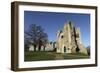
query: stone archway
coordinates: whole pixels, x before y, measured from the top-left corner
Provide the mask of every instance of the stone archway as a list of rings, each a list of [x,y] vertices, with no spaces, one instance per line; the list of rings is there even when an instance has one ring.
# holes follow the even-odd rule
[[[64,54],[66,51],[66,46],[64,46]]]

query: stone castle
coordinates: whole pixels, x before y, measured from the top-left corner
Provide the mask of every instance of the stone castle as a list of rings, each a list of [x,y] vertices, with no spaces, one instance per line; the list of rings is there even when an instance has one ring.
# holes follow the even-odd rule
[[[75,26],[70,22],[66,23],[65,22],[63,30],[59,30],[57,34],[57,43],[56,41],[57,47],[57,51],[56,49],[57,53],[75,53],[79,52],[82,53],[87,54],[87,50],[83,45],[81,39],[81,35],[80,28],[75,28]]]
[[[73,22],[67,22],[69,23],[65,23],[64,26],[63,30],[59,30],[57,33],[57,39],[55,43],[51,42],[53,43],[48,42],[45,48],[46,49],[44,50],[44,48],[41,48],[41,51],[52,51],[55,49],[56,49],[56,52],[59,53],[78,53],[76,52],[87,54],[87,50],[83,45],[81,39],[81,35],[80,28],[75,28],[75,26],[71,23]],[[30,46],[29,49],[30,51],[34,51],[34,48],[31,44],[31,48]],[[38,48],[37,49],[38,51]]]

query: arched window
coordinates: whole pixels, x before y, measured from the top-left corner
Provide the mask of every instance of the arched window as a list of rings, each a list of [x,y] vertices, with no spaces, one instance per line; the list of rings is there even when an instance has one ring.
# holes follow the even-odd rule
[[[62,40],[64,36],[62,34],[61,38]]]

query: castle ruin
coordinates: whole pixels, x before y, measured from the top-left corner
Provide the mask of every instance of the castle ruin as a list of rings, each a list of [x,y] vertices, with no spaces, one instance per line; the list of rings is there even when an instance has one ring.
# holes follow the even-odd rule
[[[71,23],[73,22],[67,22],[69,23],[65,23],[64,26],[63,30],[59,30],[57,34],[57,43],[56,41],[57,47],[57,51],[56,49],[57,53],[78,53],[76,52],[87,54],[87,50],[83,45],[81,39],[81,35],[80,28],[75,28],[75,26]]]

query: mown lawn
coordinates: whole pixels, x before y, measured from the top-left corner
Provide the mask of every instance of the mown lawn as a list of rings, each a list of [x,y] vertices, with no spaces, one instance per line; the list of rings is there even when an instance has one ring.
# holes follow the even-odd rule
[[[27,61],[34,61],[47,60],[53,60],[55,58],[54,54],[49,53],[51,54],[48,53],[50,52],[34,52],[30,51],[32,52],[25,52],[24,60]]]
[[[80,53],[72,53],[70,54],[66,54],[62,55],[64,56],[64,59],[86,59],[90,57],[90,56]]]
[[[89,56],[84,54],[78,53],[68,54],[64,54],[53,52],[38,52],[40,51],[36,52],[34,52],[30,51],[32,52],[26,51],[24,55],[24,61],[36,61],[49,60],[55,60],[68,59],[84,59],[89,58]]]

